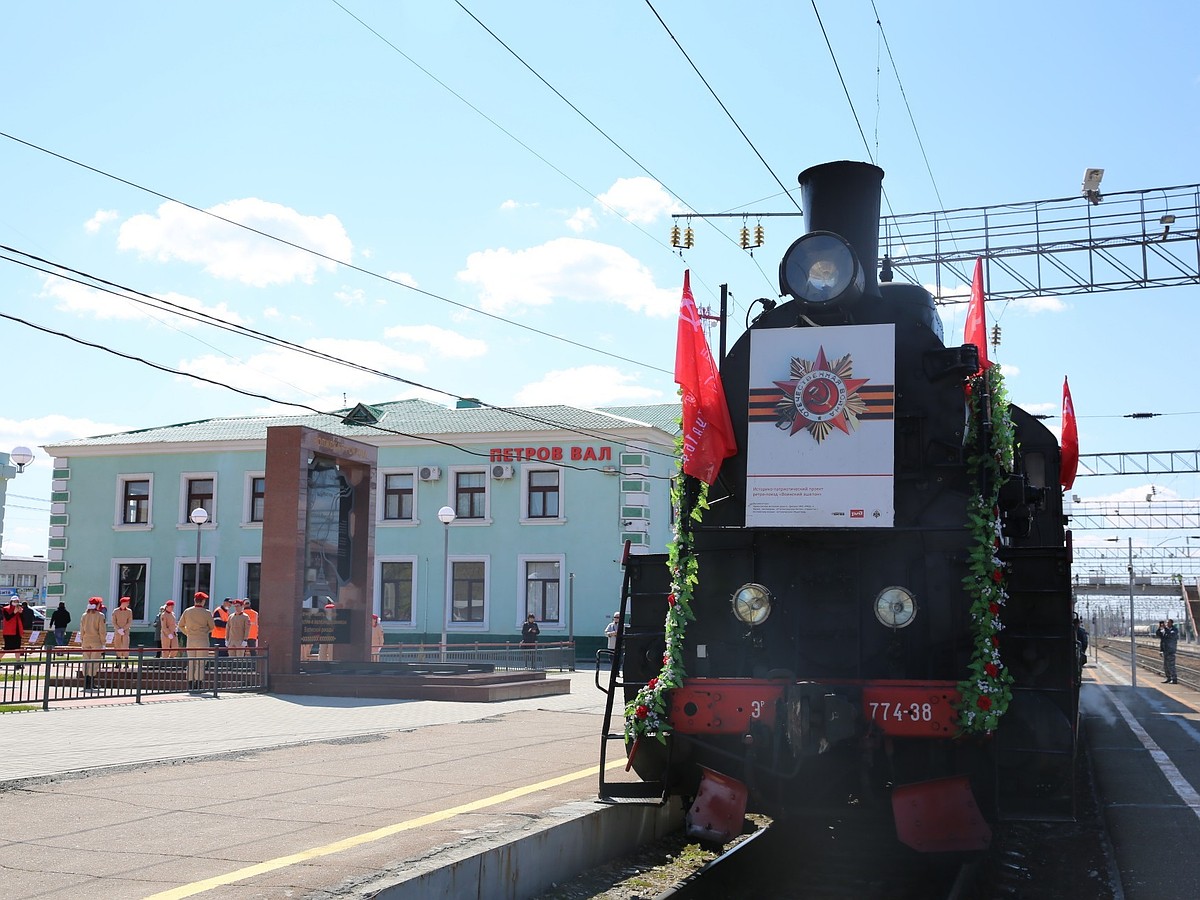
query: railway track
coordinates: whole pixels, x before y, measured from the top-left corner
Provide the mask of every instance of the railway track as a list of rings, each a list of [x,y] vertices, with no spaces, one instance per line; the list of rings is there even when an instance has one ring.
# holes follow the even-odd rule
[[[1200,689],[1200,649],[1189,645],[1181,645],[1176,658],[1176,666],[1179,683],[1194,689]],[[1139,673],[1149,673],[1160,680],[1165,677],[1162,656],[1156,640],[1140,640],[1136,642],[1137,666]],[[1099,649],[1128,663],[1130,652],[1129,640],[1124,638],[1101,639],[1095,643]]]
[[[849,816],[837,822],[796,822],[777,824],[759,831],[720,856],[678,886],[658,895],[657,900],[705,900],[716,896],[727,900],[842,900],[938,900],[968,900],[976,895],[975,875],[980,859],[938,858],[917,854],[896,842],[889,816],[866,814]]]

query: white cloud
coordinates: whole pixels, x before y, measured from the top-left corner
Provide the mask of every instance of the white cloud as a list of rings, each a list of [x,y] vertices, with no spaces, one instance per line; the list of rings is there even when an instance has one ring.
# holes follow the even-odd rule
[[[366,294],[364,290],[360,288],[344,288],[334,292],[334,297],[346,307],[366,305]]]
[[[414,276],[406,272],[390,271],[386,273],[386,277],[393,281],[412,287],[419,287],[418,283]]]
[[[35,452],[33,467],[44,465],[49,469],[49,461],[39,447],[74,439],[114,433],[130,429],[129,425],[97,421],[84,418],[71,418],[55,414],[32,419],[20,420],[0,418],[0,447],[10,450],[13,446],[22,445],[33,448]]]
[[[158,306],[145,298],[140,298],[144,302],[119,296],[55,276],[49,276],[44,281],[39,296],[54,300],[56,309],[101,320],[151,320],[173,328],[186,329],[194,326],[194,321],[169,308]],[[229,324],[245,324],[247,320],[222,303],[212,306],[207,306],[195,298],[175,293],[166,293],[157,298],[175,306],[213,317]]]
[[[359,397],[367,397],[369,402],[383,394],[390,395],[396,393],[396,383],[389,379],[348,366],[280,349],[267,350],[241,361],[211,354],[184,361],[179,366],[183,371],[258,394],[263,394],[274,400],[294,401],[320,409],[340,408],[343,404],[342,393],[351,404]],[[391,373],[397,370],[425,371],[425,361],[419,355],[399,352],[381,342],[349,339],[324,338],[307,341],[304,346],[341,360],[351,360],[368,368]]]
[[[454,331],[431,325],[418,325],[416,326],[394,326],[384,330],[384,336],[401,341],[425,344],[443,358],[471,358],[484,355],[487,351],[487,345],[484,341],[466,337]]]
[[[643,176],[618,179],[608,191],[600,195],[598,199],[631,222],[640,223],[651,223],[661,216],[683,212],[684,208],[654,179]]]
[[[1043,313],[1059,313],[1069,311],[1071,307],[1059,297],[1051,296],[1040,296],[1014,300],[1011,305],[1012,310],[1016,313],[1027,315],[1037,315]]]
[[[85,230],[89,233],[98,233],[103,225],[118,218],[118,212],[114,210],[97,210],[95,214],[84,225]]]
[[[593,407],[623,402],[636,403],[664,402],[662,392],[654,389],[638,386],[636,376],[624,374],[614,367],[594,365],[548,372],[540,381],[527,384],[516,393],[515,402],[522,405],[566,404],[578,407]]]
[[[623,249],[607,244],[575,238],[560,238],[536,247],[516,252],[503,248],[472,253],[467,260],[466,269],[457,274],[458,280],[478,286],[480,305],[485,311],[498,313],[513,308],[548,305],[560,298],[589,304],[614,303],[651,316],[666,317],[677,314],[679,299],[678,289],[663,290],[655,286],[650,271]]]
[[[583,231],[593,229],[597,227],[597,221],[592,209],[585,207],[581,207],[574,212],[566,221],[567,228],[576,233],[582,233]]]
[[[1021,408],[1032,415],[1047,415],[1056,416],[1061,413],[1061,405],[1050,402],[1041,402],[1043,403],[1020,404]],[[1003,370],[1007,377],[1009,367],[1005,366]]]
[[[132,217],[121,225],[117,247],[163,262],[174,260],[200,264],[214,277],[240,281],[257,287],[301,281],[311,284],[318,269],[333,271],[335,263],[251,232],[173,202],[161,204],[155,215],[143,214]],[[336,216],[305,216],[285,206],[253,198],[245,198],[213,206],[210,213],[318,252],[337,261],[349,262],[353,246]]]

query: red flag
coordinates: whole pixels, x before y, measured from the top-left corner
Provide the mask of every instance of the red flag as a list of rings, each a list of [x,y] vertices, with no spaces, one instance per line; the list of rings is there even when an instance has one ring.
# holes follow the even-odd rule
[[[1076,476],[1078,466],[1079,450],[1076,418],[1067,378],[1064,376],[1062,415],[1061,444],[1060,484],[1064,490],[1069,490],[1072,486]]]
[[[980,368],[976,374],[983,372],[991,365],[987,355],[987,335],[983,279],[982,258],[977,258],[974,273],[970,300],[965,323],[965,343],[974,344],[978,349]]]
[[[683,471],[711,485],[716,478],[723,460],[735,454],[737,450],[731,422],[720,376],[708,346],[690,287],[690,271],[685,271],[678,327],[675,369],[675,382],[682,388]]]

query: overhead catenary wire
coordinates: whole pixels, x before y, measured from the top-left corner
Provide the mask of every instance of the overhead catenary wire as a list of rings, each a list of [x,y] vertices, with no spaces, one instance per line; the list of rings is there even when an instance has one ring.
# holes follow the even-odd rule
[[[606,357],[665,374],[671,374],[670,370],[604,350],[587,343],[564,337],[423,289],[353,263],[338,259],[322,252],[196,206],[135,182],[0,130],[0,136],[9,140],[114,181],[259,236],[356,272],[420,294],[455,307],[534,334]]]
[[[530,413],[527,408],[517,408],[494,405],[475,398],[470,398],[378,369],[354,362],[265,333],[152,295],[66,267],[0,244],[0,251],[19,254],[34,262],[0,258],[57,277],[142,305],[287,350],[460,401],[471,399],[488,408],[585,437],[612,441],[616,437],[601,431],[590,431]],[[673,457],[674,451],[667,453],[649,449],[652,454]],[[313,397],[313,393],[295,385],[288,385]],[[48,333],[66,335],[26,323]],[[211,382],[235,390],[239,390],[219,382]],[[300,404],[294,404],[306,409],[313,409]]]
[[[263,393],[252,391],[169,366],[67,333],[56,329],[52,329],[11,314],[0,312],[0,317],[40,332],[66,340],[169,374],[190,379],[252,398],[283,406],[297,408],[316,415],[344,419],[344,411],[338,410],[331,411],[319,409],[303,403],[275,398]],[[360,427],[371,429],[380,433],[408,438],[418,442],[439,445],[473,456],[491,458],[490,452],[474,450],[456,443],[425,434],[414,434],[371,423],[363,423]],[[598,472],[594,467],[575,466],[563,461],[557,461],[556,466],[584,472]],[[673,476],[646,474],[638,477],[646,479],[670,481]]]
[[[336,0],[330,0],[333,4],[396,53],[494,127],[598,204],[613,213],[661,247],[674,254],[674,248],[622,214],[593,192],[534,149],[419,63],[369,23]],[[691,210],[690,205],[660,180],[569,100],[466,7],[458,3],[461,9],[491,36],[498,43],[593,128],[680,203]],[[732,243],[732,238],[715,229]],[[697,281],[704,283],[697,271]]]

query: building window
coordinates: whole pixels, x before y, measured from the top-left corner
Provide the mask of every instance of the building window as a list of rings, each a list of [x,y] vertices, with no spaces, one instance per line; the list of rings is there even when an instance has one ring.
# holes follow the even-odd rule
[[[37,578],[36,574],[17,574],[15,577],[15,586],[19,588],[37,588]]]
[[[128,561],[116,563],[116,597],[122,597],[129,596],[131,601],[130,605],[135,621],[146,622],[146,595],[148,563],[141,561],[136,562]]]
[[[390,521],[412,521],[414,513],[414,476],[412,472],[388,474],[384,475],[383,519]]]
[[[382,622],[396,622],[410,624],[414,622],[413,603],[413,581],[414,565],[412,561],[385,561],[380,564],[379,584],[380,596],[380,618]]]
[[[471,561],[453,561],[452,566],[452,588],[451,621],[457,623],[484,623],[486,600],[486,563],[480,559]]]
[[[250,481],[250,498],[249,521],[256,523],[264,522],[266,482],[265,476],[251,476]]]
[[[261,593],[261,561],[245,562],[244,575],[244,591],[243,598],[249,600],[254,608],[258,610]]]
[[[150,481],[146,479],[125,479],[122,484],[123,502],[122,524],[129,525],[145,525],[150,523]]]
[[[0,587],[15,587],[15,575],[12,573],[0,573]]]
[[[525,616],[531,614],[540,622],[548,622],[557,623],[561,621],[560,608],[560,566],[557,561],[545,560],[525,560],[525,577],[526,591]]]
[[[560,518],[560,496],[559,485],[560,473],[556,470],[534,470],[529,472],[528,481],[528,518]]]
[[[208,514],[210,523],[215,522],[214,491],[215,480],[211,477],[186,478],[186,503],[182,518],[183,524],[190,524],[190,513],[197,508],[204,508]]]
[[[197,565],[195,559],[183,563],[181,567],[181,580],[179,588],[179,595],[183,601],[182,606],[183,610],[190,605],[196,591],[203,591],[212,597],[211,562],[201,560],[199,566],[199,580],[196,576]]]
[[[458,519],[481,519],[486,517],[487,484],[485,471],[463,471],[455,473],[455,511]]]

